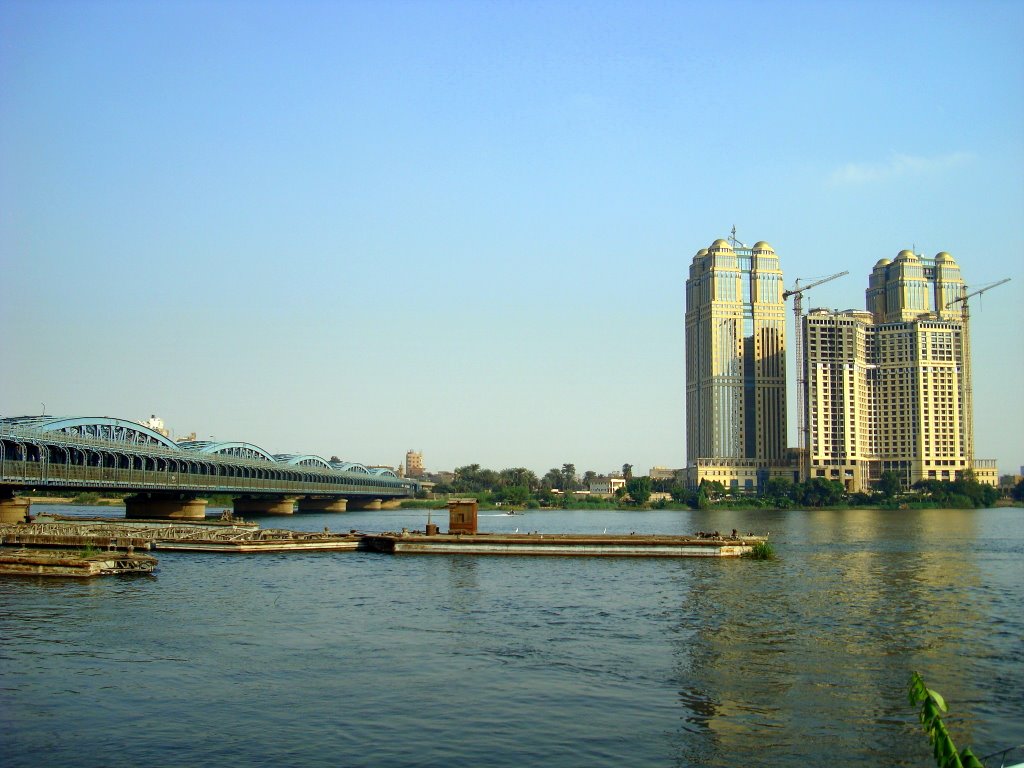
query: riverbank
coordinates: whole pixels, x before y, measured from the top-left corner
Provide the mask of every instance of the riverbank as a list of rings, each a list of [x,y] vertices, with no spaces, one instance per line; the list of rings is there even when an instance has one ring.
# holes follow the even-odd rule
[[[594,502],[570,502],[566,504],[527,506],[514,506],[498,503],[479,502],[479,510],[515,515],[530,511],[556,511],[561,510],[584,511],[602,511],[613,510],[623,512],[682,511],[692,512],[698,509],[686,503],[671,501],[647,503],[639,505],[610,498],[604,498]],[[951,508],[937,501],[883,502],[872,504],[838,504],[809,507],[783,506],[761,503],[756,500],[726,498],[709,502],[699,509],[711,511],[762,511],[783,512],[803,509],[844,510],[872,510],[897,511]],[[448,499],[410,499],[401,502],[400,508],[412,510],[446,511]],[[1024,510],[1024,504],[1007,499],[999,499],[990,508],[1018,508]],[[961,507],[968,510],[976,507]]]

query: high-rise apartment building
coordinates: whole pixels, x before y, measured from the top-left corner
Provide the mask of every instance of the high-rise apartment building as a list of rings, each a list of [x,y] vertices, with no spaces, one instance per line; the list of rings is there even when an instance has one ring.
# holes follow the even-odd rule
[[[765,241],[748,248],[734,239],[717,239],[706,249],[701,249],[693,258],[686,284],[686,413],[688,484],[693,485],[718,473],[726,486],[735,485],[752,490],[764,468],[786,462],[786,395],[784,286],[778,256]]]
[[[922,479],[952,480],[970,468],[987,483],[995,462],[974,460],[969,342],[962,300],[965,288],[958,264],[944,251],[931,260],[905,249],[894,260],[882,259],[873,268],[866,293],[867,311],[812,310],[803,320],[810,476],[842,481],[848,491],[868,490],[884,470],[897,472],[906,487]]]
[[[412,478],[424,476],[425,472],[423,462],[423,454],[419,451],[410,450],[406,453],[406,461],[405,476]]]

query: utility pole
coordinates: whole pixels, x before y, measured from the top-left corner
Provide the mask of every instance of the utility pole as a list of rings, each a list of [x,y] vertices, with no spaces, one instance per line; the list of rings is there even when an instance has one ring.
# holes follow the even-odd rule
[[[807,408],[806,377],[804,357],[804,344],[802,324],[803,311],[802,306],[803,293],[815,287],[848,274],[848,271],[843,271],[815,281],[802,287],[798,277],[793,288],[783,292],[783,300],[792,296],[795,324],[796,346],[797,404],[798,438],[798,449],[801,479],[805,482],[809,477],[809,438],[807,419]]]

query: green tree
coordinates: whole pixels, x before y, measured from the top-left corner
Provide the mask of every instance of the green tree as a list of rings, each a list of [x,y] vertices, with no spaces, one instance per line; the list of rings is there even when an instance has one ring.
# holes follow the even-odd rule
[[[481,493],[494,490],[499,487],[499,478],[497,473],[489,469],[482,469],[479,464],[472,464],[454,469],[455,478],[452,483],[452,489],[458,493]]]
[[[1019,502],[1024,502],[1024,478],[1023,480],[1018,481],[1011,491],[1010,495],[1013,500]]]
[[[634,502],[639,505],[645,504],[650,498],[651,494],[651,481],[649,477],[633,477],[627,481],[626,486],[627,493]]]
[[[778,477],[774,477],[768,479],[763,488],[761,495],[769,499],[776,500],[788,497],[793,485],[791,481],[785,478]]]
[[[678,481],[674,478],[652,478],[652,490],[665,493],[671,493],[671,489]]]
[[[725,486],[720,481],[709,481],[705,479],[700,482],[700,488],[710,502],[720,498],[724,497],[726,492]]]
[[[626,463],[622,467],[622,474],[624,479],[628,482],[633,477],[632,470],[633,465]]]
[[[888,499],[897,495],[901,490],[902,486],[900,474],[892,470],[884,470],[881,474],[877,483],[877,489]]]
[[[567,463],[563,465],[561,472],[563,480],[562,490],[568,493],[577,489],[578,485],[576,477],[576,469],[574,464],[570,463]]]
[[[804,506],[816,507],[833,506],[842,501],[845,495],[845,490],[841,483],[823,478],[814,478],[805,483],[794,486],[794,490],[799,490],[799,498],[793,499]]]
[[[559,489],[562,487],[563,481],[563,476],[560,470],[556,468],[550,468],[541,481],[541,487],[546,490]]]
[[[525,486],[517,486],[507,486],[499,490],[499,496],[500,500],[506,503],[520,505],[525,504],[530,496],[530,490]]]
[[[696,494],[681,484],[677,483],[670,486],[669,492],[674,502],[683,503],[693,506],[696,504]]]
[[[535,473],[527,468],[519,467],[500,470],[498,479],[499,485],[503,487],[516,486],[522,486],[527,488],[531,492],[535,491],[540,487],[540,482]]]

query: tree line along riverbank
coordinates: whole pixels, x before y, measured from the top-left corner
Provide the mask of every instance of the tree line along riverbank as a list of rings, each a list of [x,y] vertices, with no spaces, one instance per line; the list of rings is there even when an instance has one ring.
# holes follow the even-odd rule
[[[575,487],[567,491],[552,484],[552,477],[539,478],[527,469],[511,476],[508,471],[479,470],[478,464],[456,470],[453,482],[435,486],[434,493],[402,501],[402,508],[443,508],[449,498],[473,497],[483,509],[660,509],[699,510],[717,508],[741,509],[846,508],[916,509],[923,508],[974,508],[1024,505],[1024,481],[1019,482],[1005,497],[997,489],[969,477],[953,481],[923,481],[908,490],[902,490],[895,473],[883,473],[877,489],[870,493],[847,493],[840,482],[816,478],[800,484],[773,477],[759,492],[747,493],[732,491],[718,482],[702,482],[697,489],[687,489],[674,482],[652,480],[648,477],[631,477],[613,494],[595,494]],[[57,492],[41,492],[30,497],[33,503],[103,506],[123,505],[123,495],[103,495],[86,491],[71,496]],[[233,499],[228,493],[204,496],[214,508],[231,508]]]
[[[474,464],[456,469],[450,482],[435,484],[433,497],[403,502],[407,507],[436,505],[449,497],[472,496],[484,507],[542,508],[699,509],[726,507],[733,509],[772,509],[840,507],[860,507],[902,509],[919,508],[975,508],[1024,503],[1024,480],[1005,498],[997,488],[979,482],[971,475],[954,481],[923,480],[907,490],[902,488],[899,476],[893,472],[883,472],[875,489],[867,493],[848,493],[841,483],[819,477],[801,483],[773,477],[759,491],[747,493],[728,488],[721,483],[704,481],[696,489],[686,488],[676,481],[631,476],[630,465],[624,465],[624,485],[611,494],[597,494],[584,490],[587,478],[579,481],[571,464],[564,465],[562,470],[553,469],[540,479],[532,471],[521,468],[493,471]]]

